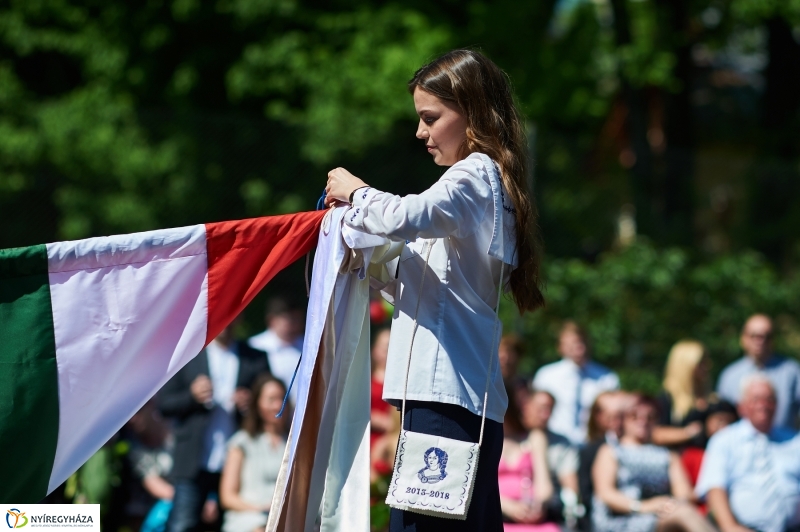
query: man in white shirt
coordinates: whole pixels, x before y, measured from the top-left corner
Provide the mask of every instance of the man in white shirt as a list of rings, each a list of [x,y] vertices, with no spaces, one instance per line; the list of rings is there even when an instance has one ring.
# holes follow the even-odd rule
[[[236,341],[229,325],[203,351],[190,361],[160,390],[158,401],[161,413],[173,420],[175,433],[174,463],[171,474],[175,488],[172,508],[166,530],[170,532],[197,532],[200,526],[202,508],[209,494],[218,490],[220,474],[226,455],[226,441],[237,429],[243,415],[250,406],[251,396],[250,387],[258,375],[269,371],[267,360],[263,352],[251,348],[243,342]],[[209,528],[219,529],[219,521]]]
[[[289,387],[302,353],[302,316],[299,310],[289,305],[287,301],[281,298],[273,298],[267,304],[265,318],[267,330],[250,338],[248,342],[250,347],[266,352],[270,369],[273,375]],[[296,403],[296,387],[291,387],[290,398],[293,404]]]
[[[800,437],[795,431],[773,424],[777,409],[777,395],[771,377],[763,372],[744,377],[739,408],[743,419],[719,431],[711,437],[703,461],[696,488],[697,496],[706,498],[710,510],[722,532],[744,532],[754,530],[765,532],[795,532],[800,529]]]
[[[740,344],[744,352],[745,356],[727,366],[720,375],[717,390],[718,395],[731,403],[736,404],[740,401],[741,384],[749,375],[760,373],[765,375],[771,380],[777,399],[777,408],[773,422],[775,426],[793,430],[797,428],[800,411],[800,364],[795,360],[778,355],[773,350],[773,338],[774,330],[771,318],[763,314],[754,314],[745,322],[740,339]]]
[[[619,389],[619,378],[614,372],[590,359],[585,333],[574,321],[568,321],[562,326],[559,336],[559,352],[562,356],[562,360],[541,367],[534,376],[533,385],[535,389],[549,392],[555,399],[555,405],[549,425],[550,430],[565,436],[575,445],[580,445],[585,442],[587,424],[591,407],[596,397],[602,392]]]

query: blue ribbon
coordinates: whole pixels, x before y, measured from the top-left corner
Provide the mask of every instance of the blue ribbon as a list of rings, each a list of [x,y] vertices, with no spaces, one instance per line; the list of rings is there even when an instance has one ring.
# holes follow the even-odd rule
[[[318,201],[317,200],[316,210],[323,210],[326,208],[325,204],[325,200],[327,195],[325,189],[323,189],[322,194]]]
[[[289,396],[292,387],[298,372],[300,364],[302,359],[302,354],[299,359],[288,387],[284,398],[282,404],[280,411],[276,414],[276,418],[281,418],[286,406]]]
[[[283,400],[282,405],[280,410],[276,416],[277,419],[281,417],[284,411],[289,398],[289,395],[295,381],[302,359],[302,355],[299,359],[290,382]],[[327,208],[325,202],[327,194],[325,189],[323,189],[321,197],[318,200],[316,206],[316,210],[323,210]]]

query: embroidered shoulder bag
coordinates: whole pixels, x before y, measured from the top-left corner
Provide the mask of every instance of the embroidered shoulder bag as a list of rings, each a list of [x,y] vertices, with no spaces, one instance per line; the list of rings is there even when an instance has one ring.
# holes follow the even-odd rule
[[[498,319],[498,313],[505,264],[501,262],[500,278],[494,324],[484,396],[479,443],[466,442],[407,430],[401,430],[392,478],[385,503],[394,508],[444,518],[465,520],[471,500],[483,436]],[[418,298],[414,319],[406,371],[401,416],[401,427],[404,426],[408,380],[412,348],[418,325],[417,318],[420,302]],[[421,298],[428,263],[433,245],[427,251],[419,293]]]

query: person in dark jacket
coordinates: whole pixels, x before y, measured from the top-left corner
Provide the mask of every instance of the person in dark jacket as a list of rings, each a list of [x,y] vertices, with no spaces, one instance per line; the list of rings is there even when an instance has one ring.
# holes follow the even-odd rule
[[[161,390],[158,397],[159,407],[163,415],[173,419],[175,423],[174,462],[171,477],[175,487],[174,502],[167,526],[168,532],[192,532],[197,530],[203,506],[210,494],[217,492],[228,439],[236,430],[249,404],[251,384],[259,374],[270,371],[266,354],[234,339],[229,326],[207,346],[200,354],[184,366]]]

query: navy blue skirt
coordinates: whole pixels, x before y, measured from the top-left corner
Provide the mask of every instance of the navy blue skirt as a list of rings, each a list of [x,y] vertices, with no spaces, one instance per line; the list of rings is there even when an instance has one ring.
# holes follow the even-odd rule
[[[498,481],[498,471],[503,443],[503,429],[501,423],[486,419],[474,490],[466,521],[421,515],[391,508],[389,532],[462,532],[469,531],[492,532],[503,532],[503,528]],[[477,443],[479,439],[481,418],[465,409],[454,405],[431,402],[407,401],[404,429],[469,442]]]

